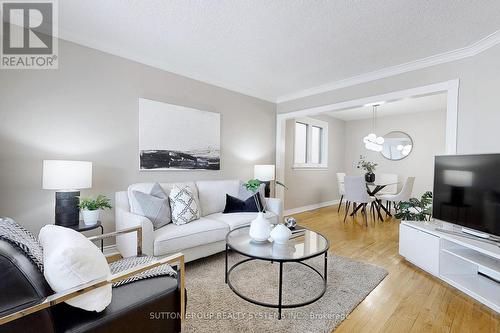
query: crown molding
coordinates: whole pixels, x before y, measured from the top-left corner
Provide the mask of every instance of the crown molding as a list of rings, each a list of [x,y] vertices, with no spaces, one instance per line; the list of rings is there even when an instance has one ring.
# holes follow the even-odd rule
[[[497,31],[478,41],[468,46],[458,49],[435,55],[417,60],[402,64],[388,67],[378,70],[358,75],[345,79],[332,82],[322,85],[306,89],[292,93],[280,96],[276,99],[276,103],[281,103],[330,91],[348,87],[380,79],[433,66],[441,64],[455,61],[477,55],[500,43],[500,30]]]

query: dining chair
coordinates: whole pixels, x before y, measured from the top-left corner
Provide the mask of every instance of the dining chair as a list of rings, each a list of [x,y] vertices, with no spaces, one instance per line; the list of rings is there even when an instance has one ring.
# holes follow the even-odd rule
[[[391,184],[386,186],[377,193],[381,195],[384,194],[392,194],[394,195],[398,193],[398,182],[399,176],[396,174],[387,173],[384,173],[380,174],[376,174],[377,182],[384,184]]]
[[[396,194],[384,194],[377,196],[378,199],[387,201],[387,208],[390,212],[391,208],[391,205],[394,204],[394,208],[397,213],[398,207],[400,202],[409,200],[411,196],[415,179],[415,177],[407,177],[400,192]]]
[[[336,173],[338,189],[340,196],[341,194],[340,202],[338,206],[338,212],[339,212],[342,205],[342,202],[345,195],[345,190],[344,179],[346,175],[346,173]]]
[[[352,202],[353,204],[353,213],[358,209],[362,209],[362,213],[364,220],[366,226],[368,226],[366,207],[369,202],[371,205],[371,210],[375,221],[374,209],[373,202],[375,201],[375,197],[369,195],[366,186],[366,182],[363,176],[344,176],[345,195],[346,205],[344,220],[344,224],[345,223],[349,209]],[[357,207],[361,206],[360,208]]]

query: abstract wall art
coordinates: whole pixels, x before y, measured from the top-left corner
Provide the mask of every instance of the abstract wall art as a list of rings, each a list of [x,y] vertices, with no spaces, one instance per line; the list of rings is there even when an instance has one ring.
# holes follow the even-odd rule
[[[220,114],[177,105],[170,104],[139,98],[139,138],[140,170],[144,171],[153,170],[220,170]]]

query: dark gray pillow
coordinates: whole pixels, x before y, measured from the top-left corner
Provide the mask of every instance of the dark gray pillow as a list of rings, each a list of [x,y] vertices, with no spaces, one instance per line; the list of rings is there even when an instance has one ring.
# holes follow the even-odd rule
[[[162,227],[171,222],[171,215],[168,196],[157,182],[153,187],[149,194],[138,191],[132,191],[133,194],[139,206],[139,210],[137,213],[150,219],[153,224],[154,231],[155,230]]]

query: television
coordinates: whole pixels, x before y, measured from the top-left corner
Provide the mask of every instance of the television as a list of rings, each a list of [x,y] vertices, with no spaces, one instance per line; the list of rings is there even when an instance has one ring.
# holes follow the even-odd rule
[[[463,226],[462,231],[473,233],[479,231],[478,236],[487,237],[485,233],[500,236],[500,154],[480,154],[476,155],[457,155],[435,156],[435,163],[433,193],[433,218]]]

